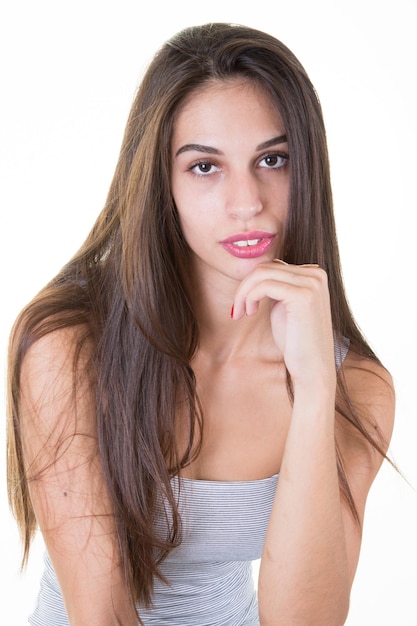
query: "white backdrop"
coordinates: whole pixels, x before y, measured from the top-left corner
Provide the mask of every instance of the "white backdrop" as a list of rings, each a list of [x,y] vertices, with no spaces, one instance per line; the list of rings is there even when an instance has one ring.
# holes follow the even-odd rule
[[[335,2],[328,0],[280,0],[249,3],[234,0],[186,1],[163,5],[130,0],[106,1],[75,0],[71,2],[11,0],[0,9],[1,108],[0,123],[1,282],[2,286],[0,340],[3,376],[8,332],[17,312],[62,266],[82,242],[104,202],[116,161],[128,111],[141,73],[154,52],[164,40],[183,27],[209,21],[233,21],[264,29],[284,41],[303,62],[320,95],[327,124],[338,229],[345,280],[351,305],[367,338],[395,377],[398,400],[397,417],[391,453],[413,487],[384,464],[369,497],[361,558],[352,594],[348,626],[417,626],[416,522],[417,512],[416,423],[414,389],[416,374],[416,195],[416,37],[416,0],[355,0]],[[5,486],[4,427],[0,429],[1,462],[0,505],[0,623],[15,626],[25,624],[37,592],[43,545],[38,537],[26,574],[18,574],[20,553],[17,529],[8,511]]]

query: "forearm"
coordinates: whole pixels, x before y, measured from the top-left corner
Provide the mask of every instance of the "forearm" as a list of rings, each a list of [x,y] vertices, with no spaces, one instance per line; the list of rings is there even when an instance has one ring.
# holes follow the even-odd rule
[[[279,483],[264,547],[259,576],[259,607],[262,626],[295,625],[342,625],[346,618],[350,586],[337,468],[334,438],[334,399],[331,394],[316,394],[316,398],[296,393],[290,427],[280,473]]]

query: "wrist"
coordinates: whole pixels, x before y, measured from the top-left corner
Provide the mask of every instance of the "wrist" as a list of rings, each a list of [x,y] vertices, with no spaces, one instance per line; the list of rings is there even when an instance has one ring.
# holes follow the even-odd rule
[[[291,378],[292,386],[294,394],[294,398],[311,403],[316,402],[320,404],[329,402],[334,406],[336,394],[337,380],[336,371],[321,375],[316,372],[311,372],[311,374],[298,378]]]
[[[312,424],[322,423],[330,423],[333,429],[334,423],[336,392],[336,378],[328,380],[300,381],[293,381],[294,400],[293,407],[293,417],[300,416],[304,423],[306,421]]]

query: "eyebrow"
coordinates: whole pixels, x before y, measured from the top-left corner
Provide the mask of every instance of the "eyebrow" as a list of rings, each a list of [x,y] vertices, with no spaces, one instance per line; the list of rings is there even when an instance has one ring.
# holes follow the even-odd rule
[[[256,148],[257,151],[266,149],[267,148],[287,142],[287,137],[284,133],[284,135],[278,136],[264,142],[258,145]]]
[[[194,151],[201,152],[209,154],[222,155],[223,152],[211,146],[201,145],[203,144],[189,143],[191,144],[186,144],[177,150],[175,157],[176,157],[185,152],[190,151]],[[256,151],[263,150],[279,144],[287,142],[287,137],[285,134],[280,136],[274,137],[260,144],[256,147]]]

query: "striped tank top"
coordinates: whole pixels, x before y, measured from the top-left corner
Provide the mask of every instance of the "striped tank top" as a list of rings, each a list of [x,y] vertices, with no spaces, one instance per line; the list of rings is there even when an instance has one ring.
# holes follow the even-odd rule
[[[154,608],[145,610],[138,607],[139,615],[146,626],[259,626],[257,600],[252,571],[252,561],[260,558],[278,479],[278,475],[261,480],[228,482],[207,481],[173,478],[174,493],[179,494],[179,505],[183,528],[183,540],[180,546],[172,550],[161,566],[161,571],[168,581],[169,586],[156,579],[153,600]],[[36,608],[28,622],[33,626],[69,626],[61,591],[49,557],[45,555],[45,566]],[[161,516],[158,524],[161,534],[165,529],[165,516]]]
[[[172,478],[173,491],[178,497],[179,506],[182,522],[183,540],[179,547],[173,549],[161,566],[161,572],[169,582],[168,586],[157,579],[155,583],[152,609],[137,608],[145,626],[259,626],[257,598],[253,577],[252,562],[261,557],[264,541],[278,481],[278,475],[259,480],[223,482]],[[47,553],[36,608],[29,620],[30,626],[70,626],[58,581]],[[335,337],[335,362],[339,369],[348,351],[349,341]],[[166,532],[166,515],[161,515],[157,524],[160,533]]]

